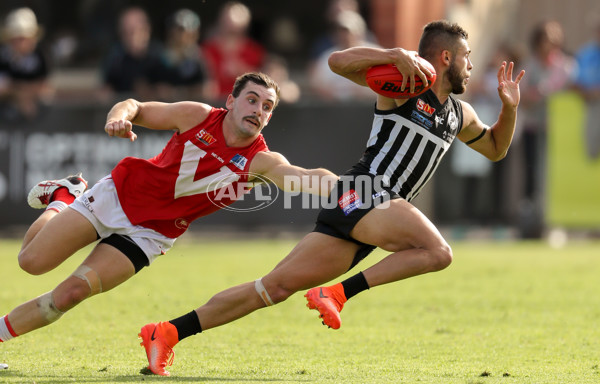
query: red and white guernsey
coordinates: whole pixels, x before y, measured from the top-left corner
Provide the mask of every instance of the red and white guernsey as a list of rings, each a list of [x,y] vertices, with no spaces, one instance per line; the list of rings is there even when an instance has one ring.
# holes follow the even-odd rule
[[[175,133],[159,155],[148,160],[131,157],[123,158],[111,172],[122,208],[131,223],[153,229],[170,238],[176,238],[185,232],[192,221],[198,218],[212,213],[224,206],[232,204],[236,196],[220,193],[219,206],[213,203],[220,189],[227,187],[237,191],[237,184],[248,182],[248,168],[254,156],[260,151],[269,151],[262,134],[248,147],[227,147],[223,133],[223,120],[228,110],[213,107],[206,119],[200,124],[182,134]]]

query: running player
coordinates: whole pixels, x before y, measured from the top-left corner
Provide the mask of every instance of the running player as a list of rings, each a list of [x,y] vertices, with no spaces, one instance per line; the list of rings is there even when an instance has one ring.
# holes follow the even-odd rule
[[[491,160],[499,160],[506,155],[514,132],[520,95],[519,83],[525,73],[521,71],[513,81],[513,63],[502,63],[498,72],[498,91],[502,106],[497,122],[490,127],[484,125],[470,105],[453,97],[465,91],[472,67],[466,33],[459,25],[437,20],[425,26],[420,42],[418,54],[429,61],[437,72],[437,81],[426,94],[407,100],[395,100],[378,95],[373,126],[364,157],[338,182],[338,188],[332,192],[338,203],[334,209],[321,209],[315,230],[302,239],[286,258],[264,277],[220,292],[199,308],[171,321],[147,324],[141,330],[140,336],[146,349],[150,369],[156,374],[168,376],[165,366],[172,361],[172,348],[179,341],[196,333],[231,322],[261,308],[284,301],[295,292],[320,285],[344,274],[376,247],[389,251],[390,255],[371,267],[336,285],[310,289],[306,295],[309,308],[317,309],[324,323],[331,328],[340,328],[340,312],[347,299],[368,288],[447,268],[452,259],[451,249],[434,225],[410,202],[434,172],[441,158],[456,137]],[[427,82],[425,74],[429,71],[415,59],[417,52],[409,52],[401,48],[389,49],[356,47],[334,53],[328,58],[332,71],[366,87],[365,73],[370,66],[389,63],[395,64],[413,90],[415,75]],[[372,209],[377,205],[386,208]]]
[[[181,102],[169,104],[156,102],[141,103],[132,99],[117,103],[108,113],[105,131],[110,135],[135,141],[137,137],[132,130],[132,124],[158,130],[176,131],[160,154],[150,160],[128,157],[120,161],[111,173],[86,192],[87,183],[80,174],[62,179],[41,182],[30,191],[28,201],[32,207],[46,209],[27,231],[18,258],[21,268],[36,276],[52,270],[84,246],[100,240],[80,266],[53,290],[18,306],[0,320],[0,343],[55,322],[66,312],[91,296],[108,291],[124,282],[171,248],[176,239],[186,231],[191,222],[234,202],[237,196],[227,193],[218,199],[220,191],[225,187],[237,192],[239,183],[270,180],[279,187],[327,195],[338,177],[325,169],[308,170],[292,165],[279,153],[269,152],[261,131],[267,125],[279,100],[279,87],[272,79],[261,73],[248,73],[238,77],[224,109],[197,102]],[[289,175],[306,183],[284,185],[284,177]]]

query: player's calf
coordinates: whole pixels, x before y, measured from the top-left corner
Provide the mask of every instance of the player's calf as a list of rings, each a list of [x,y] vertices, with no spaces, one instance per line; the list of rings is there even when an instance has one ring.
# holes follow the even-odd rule
[[[8,315],[0,318],[0,341],[7,341],[34,330],[54,322],[60,318],[64,313],[56,307],[54,300],[53,292],[48,292],[23,304],[15,309]],[[12,317],[9,321],[9,315]]]
[[[54,298],[53,292],[52,291],[38,297],[36,300],[37,302],[37,306],[39,309],[41,317],[47,321],[46,325],[54,322],[58,320],[65,312],[58,309],[55,303]]]

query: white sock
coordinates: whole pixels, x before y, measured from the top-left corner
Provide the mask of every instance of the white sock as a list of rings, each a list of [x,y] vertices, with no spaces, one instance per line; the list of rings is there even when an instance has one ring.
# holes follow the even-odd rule
[[[17,336],[12,329],[12,328],[8,322],[7,316],[3,316],[5,317],[0,318],[0,340],[5,341],[7,341]]]
[[[68,204],[62,201],[57,200],[52,202],[47,206],[46,210],[54,210],[60,213],[63,210],[68,207]]]

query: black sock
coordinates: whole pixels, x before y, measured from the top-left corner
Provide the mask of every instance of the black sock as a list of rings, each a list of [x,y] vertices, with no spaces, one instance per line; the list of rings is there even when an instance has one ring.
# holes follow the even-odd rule
[[[197,315],[195,311],[191,311],[191,312],[178,318],[168,321],[175,326],[178,332],[178,337],[179,341],[185,338],[202,332],[202,328]]]
[[[362,271],[357,274],[341,282],[344,289],[344,293],[347,299],[349,299],[359,293],[370,288],[362,272]]]

